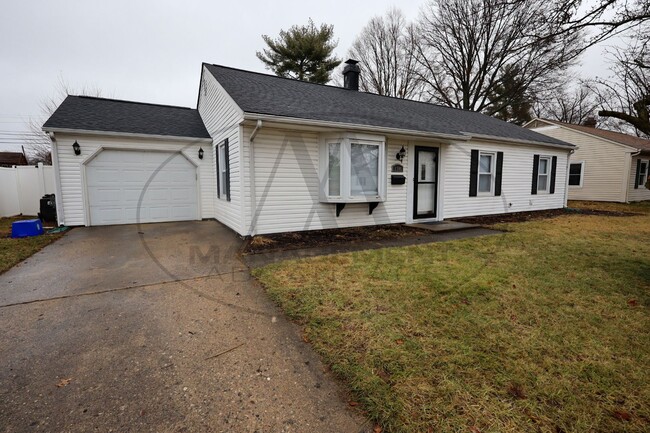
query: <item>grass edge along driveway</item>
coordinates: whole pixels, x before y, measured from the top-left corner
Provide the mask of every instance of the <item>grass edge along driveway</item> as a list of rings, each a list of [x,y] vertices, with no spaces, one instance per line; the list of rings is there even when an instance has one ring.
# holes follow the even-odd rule
[[[304,334],[336,374],[342,379],[366,412],[386,432],[638,432],[650,430],[650,317],[650,203],[627,205],[569,203],[576,206],[638,212],[639,216],[617,217],[576,215],[496,226],[507,234],[435,244],[359,252],[278,263],[253,272],[267,291],[292,319],[304,325]]]
[[[11,224],[15,221],[29,219],[34,219],[37,217],[21,216],[14,217],[4,217],[0,218],[0,275],[14,266],[36,253],[49,244],[60,238],[64,234],[45,234],[40,236],[11,239]]]

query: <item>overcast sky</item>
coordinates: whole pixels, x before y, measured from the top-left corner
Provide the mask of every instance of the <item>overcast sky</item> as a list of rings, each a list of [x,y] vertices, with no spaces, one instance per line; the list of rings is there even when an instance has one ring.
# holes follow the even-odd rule
[[[262,34],[274,35],[294,24],[305,24],[310,16],[317,23],[332,23],[339,42],[337,56],[344,57],[356,34],[372,16],[383,14],[391,6],[398,5],[409,19],[415,19],[424,0],[332,0],[321,2],[298,0],[267,1],[251,0],[236,1],[160,0],[77,0],[3,0],[0,12],[0,149],[16,148],[3,133],[27,130],[26,122],[30,117],[41,119],[41,101],[54,95],[60,77],[73,89],[98,88],[104,97],[195,107],[202,61],[262,72],[266,70],[254,54],[263,48]],[[589,51],[583,59],[583,69],[591,75],[607,73],[600,47]]]

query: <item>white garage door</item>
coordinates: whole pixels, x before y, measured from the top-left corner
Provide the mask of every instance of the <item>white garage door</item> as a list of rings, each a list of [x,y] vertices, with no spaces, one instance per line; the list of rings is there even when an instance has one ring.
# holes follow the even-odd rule
[[[86,179],[90,216],[90,225],[122,224],[190,220],[197,219],[197,192],[196,169],[185,157],[178,153],[138,151],[104,150],[86,165]]]

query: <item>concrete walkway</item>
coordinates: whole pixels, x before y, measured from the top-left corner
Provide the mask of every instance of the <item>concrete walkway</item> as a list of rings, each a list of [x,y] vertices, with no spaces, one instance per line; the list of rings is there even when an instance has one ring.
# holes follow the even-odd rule
[[[347,404],[348,398],[301,336],[298,327],[286,321],[236,256],[241,244],[235,235],[215,221],[89,228],[78,228],[0,277],[0,425],[5,432],[86,432],[90,431],[149,432],[213,431],[218,432],[367,432],[372,427]]]

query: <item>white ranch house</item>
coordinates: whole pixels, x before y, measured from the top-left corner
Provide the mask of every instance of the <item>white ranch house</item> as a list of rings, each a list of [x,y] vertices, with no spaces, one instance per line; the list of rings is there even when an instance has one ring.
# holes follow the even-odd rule
[[[418,102],[358,92],[359,67],[350,60],[345,70],[344,88],[309,83],[215,65],[203,64],[196,109],[70,95],[42,128],[52,136],[59,223],[71,226],[142,223],[187,220],[216,219],[243,236],[270,233],[368,225],[436,221],[458,217],[561,208],[566,205],[569,156],[575,145],[477,113]]]

